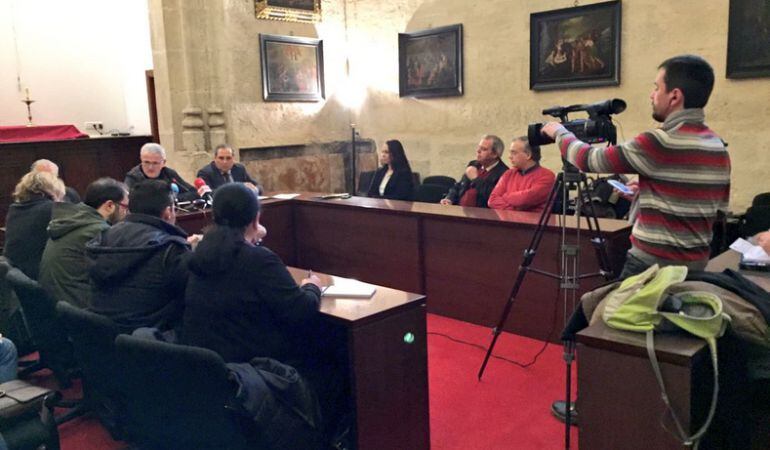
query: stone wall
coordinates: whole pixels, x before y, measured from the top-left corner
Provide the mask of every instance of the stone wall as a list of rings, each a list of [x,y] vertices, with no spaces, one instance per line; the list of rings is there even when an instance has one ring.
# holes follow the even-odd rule
[[[539,92],[529,91],[529,13],[573,6],[573,2],[562,0],[323,0],[323,21],[315,25],[256,20],[252,0],[205,1],[201,0],[150,0],[156,79],[158,83],[162,142],[173,150],[172,162],[186,175],[211,158],[204,150],[224,138],[238,148],[257,148],[346,141],[350,123],[355,123],[362,135],[380,144],[388,139],[401,139],[414,169],[424,176],[442,174],[457,177],[473,154],[478,138],[485,133],[495,133],[507,140],[525,133],[527,124],[545,119],[539,113],[548,106],[590,102],[613,97],[626,99],[629,109],[617,117],[621,139],[658,125],[651,119],[649,95],[659,62],[682,52],[702,55],[713,64],[718,79],[707,112],[707,123],[729,143],[733,164],[732,211],[743,211],[756,193],[768,190],[764,183],[759,183],[770,164],[770,129],[764,125],[770,114],[770,79],[732,80],[725,79],[728,0],[702,1],[625,0],[622,5],[621,86]],[[460,23],[464,25],[464,96],[429,100],[398,97],[398,33]],[[258,33],[323,38],[327,100],[316,103],[279,103],[262,101]],[[560,163],[555,147],[545,147],[543,164],[558,171]],[[343,101],[360,90],[364,96],[362,104],[350,108]]]

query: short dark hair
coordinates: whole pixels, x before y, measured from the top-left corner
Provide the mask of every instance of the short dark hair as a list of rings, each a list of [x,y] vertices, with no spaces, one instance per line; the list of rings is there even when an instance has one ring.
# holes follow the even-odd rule
[[[214,150],[214,157],[216,158],[220,149],[228,149],[233,155],[234,157],[234,151],[230,145],[226,144],[219,144],[221,145],[217,145]]]
[[[222,186],[215,191],[213,198],[213,213],[215,224],[222,226],[227,226],[233,228],[244,228],[256,218],[260,208],[257,192],[241,183],[229,183]]]
[[[162,180],[145,180],[136,184],[132,189],[129,195],[129,212],[134,213],[145,214],[157,217],[161,217],[164,210],[173,204],[173,193],[170,184]]]
[[[86,190],[83,203],[95,209],[97,209],[107,201],[111,201],[118,203],[122,201],[127,194],[128,190],[125,184],[109,177],[103,177],[89,184]]]
[[[707,104],[714,85],[714,73],[712,68],[706,60],[699,56],[695,55],[680,55],[668,59],[659,65],[658,69],[665,70],[664,80],[668,91],[677,88],[683,92],[684,96],[684,108],[703,108]]]
[[[388,140],[386,143],[390,156],[391,164],[390,162],[390,167],[394,172],[401,171],[411,172],[411,168],[405,153],[403,146],[399,140]]]
[[[538,162],[541,160],[541,150],[539,145],[531,145],[529,141],[527,136],[521,136],[514,138],[514,141],[520,141],[524,143],[525,149],[529,152],[531,156],[533,161]]]
[[[505,145],[501,138],[495,135],[487,134],[482,137],[482,140],[490,140],[492,143],[492,149],[495,153],[497,155],[498,159],[501,158],[505,150]]]

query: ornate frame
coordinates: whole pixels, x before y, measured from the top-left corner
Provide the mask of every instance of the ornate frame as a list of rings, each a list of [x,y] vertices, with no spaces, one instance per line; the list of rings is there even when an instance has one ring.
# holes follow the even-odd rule
[[[290,102],[313,102],[320,101],[325,98],[324,85],[323,41],[319,39],[297,37],[260,34],[260,52],[263,92],[263,99],[267,101]],[[289,56],[283,66],[270,67],[273,62],[271,49],[276,50],[278,46],[296,47],[288,53],[286,48],[282,53]],[[307,67],[307,54],[302,54],[309,47],[313,49],[315,67]],[[311,79],[315,89],[306,89],[311,85],[301,86]],[[285,87],[279,88],[279,82],[285,82]],[[276,60],[276,64],[282,63]],[[308,76],[313,75],[314,79]]]
[[[582,87],[615,86],[620,84],[621,0],[614,0],[607,2],[535,13],[530,15],[530,90],[546,90]]]
[[[309,23],[321,21],[321,0],[255,0],[255,6],[256,18],[261,19],[274,20]]]
[[[399,53],[399,93],[401,97],[408,96],[419,98],[457,96],[463,95],[463,29],[462,24],[457,24],[409,33],[398,33]],[[410,85],[410,71],[414,69],[409,67],[412,61],[425,64],[439,75],[437,80],[430,76],[425,81],[426,86],[416,86]],[[418,55],[410,61],[409,48],[413,45],[423,45],[423,52],[419,57],[423,61],[418,61]],[[442,51],[442,46],[449,51]],[[453,60],[446,63],[449,58]]]
[[[728,39],[726,77],[735,79],[740,78],[747,78],[770,77],[770,50],[767,45],[770,34],[767,30],[770,25],[770,4],[762,0],[730,0],[729,5]]]

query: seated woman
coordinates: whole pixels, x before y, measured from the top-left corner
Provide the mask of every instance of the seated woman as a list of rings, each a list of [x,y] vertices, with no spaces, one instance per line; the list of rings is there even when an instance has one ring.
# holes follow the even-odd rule
[[[6,218],[6,226],[4,254],[14,266],[18,267],[24,274],[33,279],[37,279],[42,256],[48,237],[47,228],[51,218],[53,203],[63,200],[65,193],[65,187],[63,182],[54,174],[47,172],[30,172],[23,176],[13,192],[14,203],[9,206]]]
[[[333,366],[324,359],[329,353],[323,351],[326,345],[333,351],[333,345],[327,344],[330,335],[322,332],[319,310],[321,293],[319,278],[311,274],[298,286],[279,257],[269,249],[257,244],[266,232],[259,222],[259,203],[256,191],[240,183],[228,183],[216,190],[213,199],[213,215],[215,227],[205,235],[189,259],[190,276],[186,287],[183,323],[180,338],[181,343],[210,349],[219,354],[228,363],[247,363],[256,357],[269,357],[294,367],[317,392],[323,409],[326,405],[325,396],[336,383],[324,375]],[[341,395],[339,388],[333,395]]]
[[[368,197],[401,200],[411,200],[415,189],[412,172],[404,151],[402,144],[397,140],[388,140],[380,150],[380,164],[382,165],[375,173],[367,194]]]

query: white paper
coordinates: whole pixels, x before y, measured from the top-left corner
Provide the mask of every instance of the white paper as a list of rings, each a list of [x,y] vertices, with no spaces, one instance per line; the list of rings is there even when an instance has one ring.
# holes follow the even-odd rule
[[[325,287],[322,291],[322,296],[328,297],[351,298],[371,298],[374,294],[376,290],[375,286],[355,280],[335,278],[335,284]]]
[[[269,196],[260,196],[262,195],[258,196],[259,201],[260,200],[264,200],[270,198]]]
[[[287,193],[285,194],[277,194],[272,196],[272,198],[279,199],[289,200],[299,196],[301,194],[297,193]]]
[[[770,263],[770,256],[759,246],[753,244],[743,239],[739,238],[729,246],[730,248],[737,251],[743,255],[743,261],[748,262],[765,262]]]

